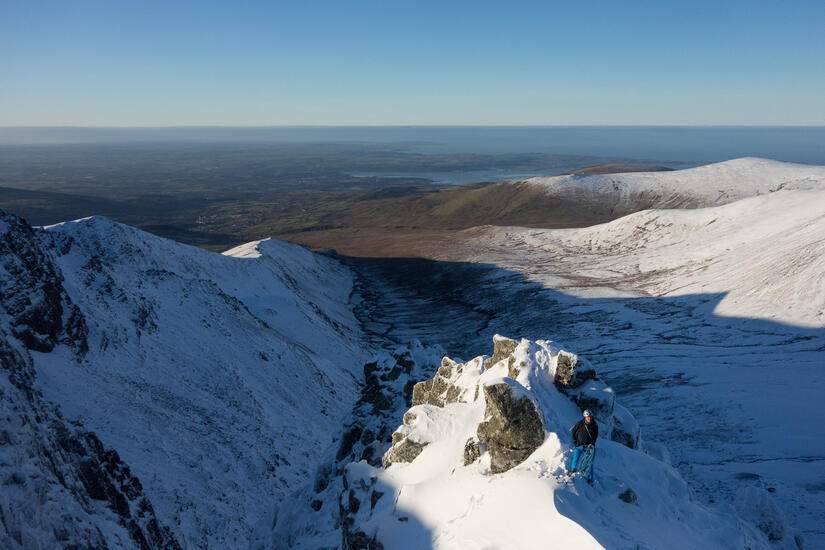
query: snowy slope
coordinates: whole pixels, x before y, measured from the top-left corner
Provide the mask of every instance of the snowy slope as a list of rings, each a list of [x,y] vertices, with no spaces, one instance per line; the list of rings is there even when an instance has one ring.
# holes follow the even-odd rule
[[[57,404],[65,417],[94,433],[106,448],[113,448],[136,476],[160,519],[184,547],[245,548],[254,526],[281,497],[313,471],[317,454],[325,448],[358,395],[363,359],[368,356],[348,304],[352,281],[350,272],[336,262],[295,245],[269,240],[248,244],[223,256],[173,242],[97,217],[35,230],[31,240],[58,282],[56,287],[78,311],[86,327],[82,346],[59,342],[51,349],[28,346],[35,374],[34,385],[48,402]],[[8,280],[26,280],[28,261],[23,259]],[[22,290],[6,294],[6,310],[14,305],[14,297],[32,293]],[[2,317],[10,332],[22,321]]]
[[[825,327],[825,191],[784,191],[750,198],[723,206],[692,210],[649,210],[630,215],[606,224],[581,229],[555,230],[492,227],[468,232],[471,247],[487,257],[493,256],[499,264],[514,267],[573,295],[593,297],[621,294],[628,295],[673,296],[694,293],[726,293],[714,312],[720,315],[741,316],[770,319],[811,327]]]
[[[825,184],[825,167],[782,162],[758,158],[742,158],[688,169],[669,172],[649,172],[596,175],[573,175],[533,178],[526,180],[527,184],[543,187],[549,195],[576,200],[583,204],[592,201],[611,204],[621,213],[641,208],[658,208],[696,207],[726,204],[743,198],[771,193],[783,189],[822,189]]]

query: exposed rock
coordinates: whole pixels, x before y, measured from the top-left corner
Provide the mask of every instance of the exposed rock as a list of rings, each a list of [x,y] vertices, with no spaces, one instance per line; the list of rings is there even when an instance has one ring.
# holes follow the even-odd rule
[[[483,386],[486,403],[485,416],[486,420],[478,426],[477,433],[479,440],[484,443],[491,457],[491,469],[493,473],[505,472],[521,463],[543,443],[545,435],[542,415],[534,401],[505,382]]]
[[[577,355],[564,351],[560,351],[557,361],[554,378],[554,382],[557,388],[561,390],[579,387],[587,381],[595,378],[595,370],[586,362],[579,359]]]
[[[618,495],[618,498],[624,502],[631,504],[637,504],[638,500],[636,493],[630,487]]]
[[[515,361],[513,354],[518,345],[517,341],[498,335],[494,335],[494,352],[491,358],[487,359],[484,363],[484,367],[486,370],[504,359],[508,360],[508,377],[515,379],[517,375],[513,368]]]
[[[445,405],[459,401],[461,397],[461,389],[453,384],[451,380],[457,374],[461,373],[454,368],[456,364],[447,358],[443,358],[447,361],[442,361],[442,365],[438,370],[434,378],[417,383],[413,388],[412,405],[430,404],[439,407],[444,407]]]
[[[42,533],[37,543],[43,547],[107,548],[113,540],[105,536],[95,524],[103,507],[112,511],[113,517],[137,548],[174,550],[181,547],[169,528],[160,522],[140,482],[114,450],[105,448],[97,436],[78,423],[68,423],[54,406],[42,400],[41,394],[32,387],[35,376],[31,359],[26,350],[0,328],[0,417],[5,419],[3,441],[14,441],[15,447],[7,446],[0,451],[0,463],[14,473],[4,480],[3,497],[0,501],[0,547],[12,549],[31,547],[32,541],[27,533]],[[20,503],[37,503],[37,513],[21,513]]]
[[[385,454],[382,461],[385,468],[387,468],[394,463],[399,462],[410,463],[420,454],[423,449],[424,445],[407,439],[403,439],[398,443],[393,445]]]
[[[345,431],[342,437],[337,454],[337,458],[340,459],[348,455],[352,452],[354,444],[359,440],[362,434],[362,429],[358,425],[352,426]]]
[[[467,466],[471,464],[480,458],[481,454],[481,450],[479,441],[469,438],[466,443],[464,449],[464,465]]]
[[[84,316],[72,302],[63,286],[63,274],[55,263],[47,245],[41,244],[41,238],[24,220],[0,210],[0,221],[3,229],[0,233],[0,308],[10,316],[9,323],[13,333],[28,349],[44,353],[50,351],[59,343],[65,343],[72,348],[76,356],[81,357],[88,351],[87,328]]]
[[[367,518],[386,491],[376,487],[376,477],[365,478],[356,476],[351,479],[348,471],[343,477],[344,490],[339,500],[339,513],[341,524],[342,548],[349,550],[383,550],[383,546],[377,539],[374,527],[366,531],[357,520]]]

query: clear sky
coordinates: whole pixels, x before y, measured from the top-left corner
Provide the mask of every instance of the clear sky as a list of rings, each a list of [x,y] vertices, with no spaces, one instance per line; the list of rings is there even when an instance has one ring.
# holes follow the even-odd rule
[[[536,2],[320,1],[272,2],[20,0],[0,0],[0,126],[29,125],[155,126],[180,125],[232,125],[539,124],[825,125],[825,1],[694,1]]]

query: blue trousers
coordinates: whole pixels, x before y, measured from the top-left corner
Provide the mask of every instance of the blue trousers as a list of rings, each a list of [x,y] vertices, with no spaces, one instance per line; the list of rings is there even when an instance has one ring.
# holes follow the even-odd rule
[[[586,452],[586,446],[582,445],[574,448],[574,451],[571,466],[571,472],[575,471],[578,463],[583,454]],[[595,446],[593,449],[593,461],[592,459],[587,472],[583,472],[586,474],[588,480],[592,481],[594,479],[593,472],[593,464],[595,457]]]

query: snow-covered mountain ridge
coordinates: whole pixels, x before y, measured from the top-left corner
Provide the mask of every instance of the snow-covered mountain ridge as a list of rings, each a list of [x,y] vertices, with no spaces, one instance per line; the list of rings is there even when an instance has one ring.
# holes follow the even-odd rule
[[[163,239],[97,217],[36,230],[4,212],[1,221],[0,328],[3,332],[3,369],[19,373],[16,386],[4,385],[5,437],[17,442],[30,441],[27,453],[46,457],[40,466],[3,462],[3,472],[17,480],[0,501],[5,519],[4,548],[48,548],[63,544],[97,547],[141,547],[148,534],[130,526],[130,508],[114,490],[68,490],[46,465],[58,452],[47,445],[47,436],[24,435],[28,423],[19,424],[23,408],[36,418],[43,407],[60,407],[42,421],[61,424],[63,418],[79,427],[54,430],[87,430],[125,463],[143,491],[132,495],[152,509],[168,540],[183,547],[246,547],[255,524],[315,467],[314,456],[326,448],[358,394],[363,360],[369,356],[348,303],[352,274],[337,262],[288,243],[265,240],[219,255]],[[69,457],[65,469],[94,485],[97,478],[86,470],[89,457]],[[74,515],[20,513],[40,501],[33,510],[70,509]],[[110,514],[98,500],[108,494],[122,514]],[[160,535],[149,547],[170,547]]]
[[[726,293],[716,313],[771,319],[811,327],[825,327],[825,167],[792,164],[762,159],[741,159],[675,172],[617,174],[598,178],[613,178],[621,195],[653,190],[660,198],[674,192],[681,198],[677,205],[692,207],[682,209],[668,208],[666,199],[662,207],[636,212],[608,223],[578,229],[542,229],[487,226],[468,230],[456,239],[458,246],[446,259],[492,262],[502,267],[515,269],[553,288],[584,297],[628,296],[671,296],[693,293]],[[605,179],[568,182],[573,187],[603,192]],[[548,185],[548,193],[565,187],[561,181],[551,178],[535,182]]]
[[[725,204],[744,198],[772,193],[783,189],[794,190],[825,189],[825,166],[797,164],[752,157],[746,157],[688,169],[665,172],[637,172],[597,175],[571,175],[531,178],[524,183],[544,188],[548,195],[575,200],[584,205],[591,202],[612,204],[617,211],[624,212],[642,208],[692,208]]]
[[[403,416],[403,423],[393,435],[393,446],[384,457],[384,469],[361,462],[348,467],[340,503],[349,548],[536,548],[550,541],[564,548],[770,548],[769,537],[786,549],[797,545],[782,518],[759,506],[760,493],[740,495],[743,511],[752,512],[754,522],[763,524],[764,533],[729,512],[710,511],[694,501],[688,487],[668,464],[644,453],[637,423],[626,409],[617,404],[612,390],[599,380],[590,365],[549,341],[514,341],[496,335],[493,357],[481,356],[460,365],[447,357],[433,380],[416,385],[412,407]],[[584,406],[591,408],[601,429],[594,462],[595,482],[589,486],[582,475],[567,476],[571,451],[569,428],[579,419]]]

